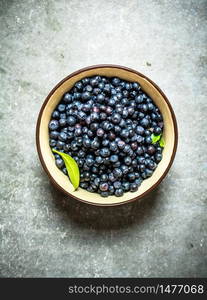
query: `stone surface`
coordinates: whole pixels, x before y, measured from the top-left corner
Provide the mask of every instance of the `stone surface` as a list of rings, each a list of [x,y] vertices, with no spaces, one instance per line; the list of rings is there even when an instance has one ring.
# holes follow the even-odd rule
[[[206,89],[207,2],[200,0],[172,0],[124,1],[120,0],[98,1],[93,0],[79,1],[66,1],[62,0],[40,1],[25,0],[19,1],[1,0],[0,5],[0,80],[1,84],[0,95],[0,170],[0,231],[1,237],[0,260],[0,273],[1,277],[148,277],[192,277],[207,276],[207,153],[206,123],[207,112]],[[57,82],[73,71],[82,67],[99,63],[111,63],[125,65],[141,71],[157,83],[169,97],[177,117],[179,129],[179,144],[176,159],[168,175],[159,188],[142,201],[114,208],[98,208],[71,201],[61,194],[51,185],[38,160],[35,143],[35,126],[39,110],[45,97]]]

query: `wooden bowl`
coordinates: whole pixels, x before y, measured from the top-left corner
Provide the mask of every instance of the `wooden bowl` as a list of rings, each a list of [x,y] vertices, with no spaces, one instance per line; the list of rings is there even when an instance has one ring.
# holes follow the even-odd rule
[[[158,86],[148,78],[142,74],[132,69],[126,67],[115,65],[97,65],[84,68],[73,73],[65,78],[54,87],[45,100],[40,111],[37,123],[36,132],[36,137],[37,149],[42,166],[55,186],[70,197],[89,204],[100,206],[112,206],[127,203],[139,199],[147,194],[157,187],[166,175],[170,168],[174,159],[176,151],[178,138],[177,127],[175,115],[168,99]],[[88,77],[98,75],[112,77],[119,77],[125,80],[138,82],[143,90],[150,96],[161,111],[164,121],[164,132],[163,134],[166,145],[163,151],[163,157],[161,161],[151,177],[143,181],[137,192],[126,192],[122,197],[110,196],[106,198],[101,197],[98,193],[91,193],[81,188],[73,192],[73,188],[67,176],[65,175],[56,167],[54,157],[51,151],[49,144],[48,124],[51,116],[51,114],[65,92],[66,92],[78,81],[85,77]]]

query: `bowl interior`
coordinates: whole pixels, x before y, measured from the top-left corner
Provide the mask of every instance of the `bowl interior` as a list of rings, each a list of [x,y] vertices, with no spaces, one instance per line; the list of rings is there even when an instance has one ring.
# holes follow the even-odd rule
[[[68,78],[52,92],[47,100],[40,116],[39,131],[38,129],[37,137],[39,145],[40,156],[44,167],[55,183],[67,193],[71,194],[74,197],[91,204],[100,205],[117,205],[131,200],[135,198],[143,196],[148,190],[153,188],[167,170],[169,165],[171,164],[171,159],[173,155],[175,143],[175,125],[173,120],[172,113],[164,97],[153,84],[140,74],[135,73],[135,72],[117,67],[98,67],[75,73],[72,77]],[[143,182],[137,192],[127,192],[121,197],[110,196],[106,198],[101,197],[99,194],[87,192],[86,190],[79,188],[74,192],[73,187],[69,181],[68,177],[65,175],[56,167],[53,155],[49,145],[48,124],[50,120],[51,114],[65,92],[66,92],[78,81],[85,77],[89,77],[94,75],[114,76],[130,81],[135,81],[140,84],[142,89],[152,98],[154,102],[159,108],[162,114],[164,121],[164,139],[166,144],[163,153],[163,158],[151,177],[143,181]]]

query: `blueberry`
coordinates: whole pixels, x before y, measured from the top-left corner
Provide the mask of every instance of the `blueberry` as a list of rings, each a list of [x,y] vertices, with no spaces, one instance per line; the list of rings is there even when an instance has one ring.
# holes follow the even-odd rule
[[[102,174],[100,178],[100,179],[102,182],[106,182],[108,179],[108,175],[106,174]]]
[[[61,113],[65,111],[66,105],[64,104],[59,104],[57,108],[60,113],[61,111]]]
[[[116,178],[120,178],[122,176],[122,172],[120,168],[115,168],[113,171],[113,173]]]
[[[95,130],[96,132],[99,127],[99,123],[93,123],[91,124],[90,125],[90,130],[94,132]]]
[[[147,167],[151,170],[157,169],[155,168],[157,167],[156,163],[151,160],[150,160],[147,165]]]
[[[137,191],[138,189],[138,185],[135,183],[131,183],[130,186],[130,191],[133,192]]]
[[[107,136],[110,141],[111,141],[115,140],[116,136],[112,131],[110,131]]]
[[[151,144],[152,142],[151,136],[147,136],[145,139],[146,144]]]
[[[52,114],[52,118],[57,119],[59,119],[60,115],[59,111],[55,110]]]
[[[102,94],[98,94],[97,97],[97,102],[99,103],[103,103],[105,99],[104,95]]]
[[[141,89],[139,83],[135,82],[130,83],[122,80],[116,77],[108,78],[97,75],[89,78],[85,78],[75,83],[74,87],[69,92],[64,94],[62,100],[52,114],[49,126],[49,140],[50,146],[65,152],[72,156],[78,163],[80,170],[81,182],[80,186],[90,192],[98,192],[101,196],[116,195],[121,196],[124,191],[135,191],[141,183],[143,179],[150,177],[161,159],[163,150],[157,143],[152,145],[151,137],[152,131],[148,128],[152,128],[154,134],[162,134],[163,125],[163,120],[159,110],[152,101]],[[100,188],[100,183],[108,185],[107,190]],[[59,155],[55,155],[56,160],[61,159]],[[67,174],[64,164],[61,168]]]
[[[123,189],[121,188],[117,189],[115,191],[115,196],[120,197],[123,195]]]
[[[108,191],[109,185],[108,187],[108,183],[104,182],[103,182],[99,185],[99,189],[104,192]]]
[[[77,92],[75,92],[73,96],[74,98],[74,100],[79,100],[81,98],[81,94]]]
[[[136,129],[136,133],[139,135],[143,135],[145,131],[145,129],[141,126],[137,126]]]
[[[162,133],[162,129],[160,127],[156,126],[153,131],[154,134],[156,135],[160,135]]]
[[[122,165],[121,168],[122,172],[124,175],[128,174],[129,170],[128,166],[124,165]]]
[[[49,124],[49,129],[52,130],[57,130],[59,127],[59,122],[56,120],[51,120]]]
[[[68,140],[69,140],[73,139],[74,135],[72,131],[71,133],[70,130],[67,134]]]
[[[71,126],[75,125],[76,121],[75,117],[71,116],[68,116],[67,120],[67,124],[70,126]]]
[[[149,103],[147,104],[148,108],[149,111],[153,111],[155,107],[152,103]]]
[[[97,129],[96,134],[98,137],[103,137],[104,133],[105,133],[103,129],[102,128],[98,128],[100,129]]]
[[[114,141],[112,141],[109,146],[109,147],[112,152],[116,152],[118,148],[116,142]]]
[[[83,141],[83,146],[87,148],[90,148],[91,144],[91,142],[89,138],[84,138]]]
[[[98,88],[101,90],[103,90],[105,85],[103,84],[105,83],[101,82],[98,84]]]
[[[123,150],[123,152],[129,154],[131,150],[130,144],[129,146],[128,144],[126,145],[125,146]]]
[[[80,81],[75,83],[75,87],[79,90],[82,90],[83,86],[83,83]]]
[[[105,87],[104,85],[103,91],[109,94],[111,90],[110,84],[105,84]]]
[[[137,150],[138,146],[139,145],[135,142],[131,143],[131,149],[133,150]]]
[[[70,93],[66,93],[63,98],[63,101],[66,103],[71,103],[73,98],[72,99],[72,95]]]
[[[145,100],[144,99],[143,94],[138,95],[135,99],[136,103],[140,104],[141,103]]]
[[[113,108],[111,106],[107,106],[105,111],[107,115],[111,115],[113,111]],[[108,117],[108,119],[109,119],[109,118]]]
[[[98,82],[99,83],[97,79],[96,78],[92,78],[90,81],[91,86],[93,87],[98,86]]]
[[[109,196],[109,192],[105,191],[106,192],[101,191],[100,194],[102,197],[108,197]]]
[[[95,188],[92,184],[88,186],[87,191],[92,193],[96,192],[97,188],[96,190],[96,186]]]
[[[102,145],[105,147],[109,145],[110,144],[111,145],[108,139],[103,139],[102,141]]]
[[[161,161],[162,159],[162,154],[161,153],[157,153],[155,156],[155,160],[157,163]]]
[[[93,88],[91,85],[88,85],[83,89],[88,92],[92,92]]]
[[[90,81],[90,79],[88,78],[83,78],[82,81],[83,85],[87,85]]]
[[[118,155],[112,155],[110,156],[110,160],[112,163],[116,163],[118,160]]]
[[[59,158],[55,160],[56,166],[61,169],[64,165],[64,161],[60,158]]]
[[[145,118],[144,118],[140,121],[140,125],[146,128],[147,127],[149,126],[149,120]]]
[[[162,153],[163,148],[159,146],[156,147],[156,152],[158,153]]]
[[[121,115],[118,113],[113,113],[112,116],[112,122],[115,124],[119,124],[121,120]]]
[[[129,191],[130,189],[130,183],[128,182],[124,182],[123,181],[122,186],[125,192]]]
[[[114,132],[117,134],[119,134],[121,131],[121,129],[117,124],[114,128]]]
[[[84,92],[83,92],[81,96],[82,100],[85,101],[89,100],[91,96],[90,92],[86,92],[88,91]]]
[[[104,121],[102,125],[102,128],[107,131],[110,131],[113,127],[113,125],[109,122],[108,121]]]
[[[52,148],[56,146],[57,141],[53,139],[50,139],[49,143]]]
[[[80,185],[81,188],[86,189],[88,188],[88,183],[86,182],[81,182]]]
[[[113,173],[109,173],[109,181],[111,182],[115,182],[116,180],[116,178]]]
[[[103,112],[101,112],[99,116],[100,120],[104,120],[103,121],[107,119],[107,114]]]
[[[154,154],[156,150],[154,146],[153,145],[149,145],[151,146],[148,146],[147,151],[148,154],[153,155]]]
[[[125,142],[121,140],[120,141],[119,140],[117,144],[119,148],[120,149],[124,149],[125,145]]]
[[[120,131],[120,136],[124,138],[127,138],[129,135],[129,130],[127,129],[122,129],[121,133]]]
[[[63,149],[63,148],[65,144],[63,141],[58,141],[56,145],[57,148],[59,149]]]
[[[111,184],[109,187],[109,194],[112,195],[113,195],[115,190],[113,186]]]
[[[131,166],[132,165],[135,169],[137,166],[137,161],[138,160],[134,159],[133,158]]]
[[[58,138],[59,134],[59,132],[54,130],[55,131],[50,131],[50,133],[49,134],[51,139],[55,139],[56,140]]]
[[[61,127],[63,127],[67,125],[67,120],[64,118],[63,118],[59,120],[59,123]]]
[[[71,143],[71,150],[73,151],[77,151],[78,150],[78,146],[76,141],[74,139]]]
[[[85,120],[87,116],[85,112],[81,111],[79,111],[77,115],[77,116],[79,120],[83,120],[84,121]]]
[[[59,140],[65,142],[67,139],[67,134],[64,132],[60,132],[59,136],[58,137]]]
[[[124,158],[124,162],[128,167],[130,165],[132,161],[131,157],[128,156]]]
[[[128,176],[129,181],[131,182],[135,180],[135,173],[128,173],[127,178]]]
[[[115,77],[114,78],[113,77],[111,81],[114,86],[118,86],[120,82],[120,79]]]
[[[147,177],[151,177],[153,173],[153,170],[147,169],[146,168],[145,173]]]
[[[99,169],[97,167],[93,166],[91,170],[94,174],[98,174],[99,173]]]
[[[116,161],[118,162],[113,163],[113,167],[115,168],[119,168],[121,166],[121,162],[120,161]]]
[[[94,162],[95,161],[91,158],[86,158],[86,163],[89,167],[92,166],[93,166]]]
[[[99,119],[99,114],[96,112],[92,112],[90,116],[91,120],[91,122],[98,121]]]
[[[132,84],[132,88],[137,91],[140,90],[140,86],[137,82],[133,82]]]
[[[115,181],[113,184],[114,188],[117,189],[121,188],[121,182],[119,181]]]
[[[97,176],[94,180],[95,187],[96,185],[98,187],[100,183],[100,180]]]
[[[99,141],[95,139],[91,142],[91,148],[94,149],[98,149],[100,145]]]
[[[108,157],[110,154],[110,150],[107,148],[102,148],[100,151],[100,155],[103,157]]]
[[[74,135],[78,137],[79,136],[83,133],[82,132],[81,128],[77,128],[76,130],[75,128]]]

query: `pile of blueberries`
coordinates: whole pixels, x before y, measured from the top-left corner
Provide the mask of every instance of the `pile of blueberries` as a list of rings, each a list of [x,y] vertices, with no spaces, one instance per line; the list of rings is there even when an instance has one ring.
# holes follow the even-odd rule
[[[128,82],[116,77],[111,78],[100,76],[84,78],[80,81],[76,82],[72,89],[65,93],[60,102],[53,112],[49,124],[49,143],[52,148],[70,155],[76,160],[80,170],[80,187],[90,192],[96,192],[105,197],[111,195],[122,196],[124,192],[130,191],[132,192],[137,191],[143,180],[151,176],[162,158],[162,149],[158,143],[152,144],[151,134],[158,135],[162,134],[163,128],[163,119],[159,110],[148,95],[144,93],[138,82]],[[58,154],[54,154],[57,167],[67,174],[64,162]]]

